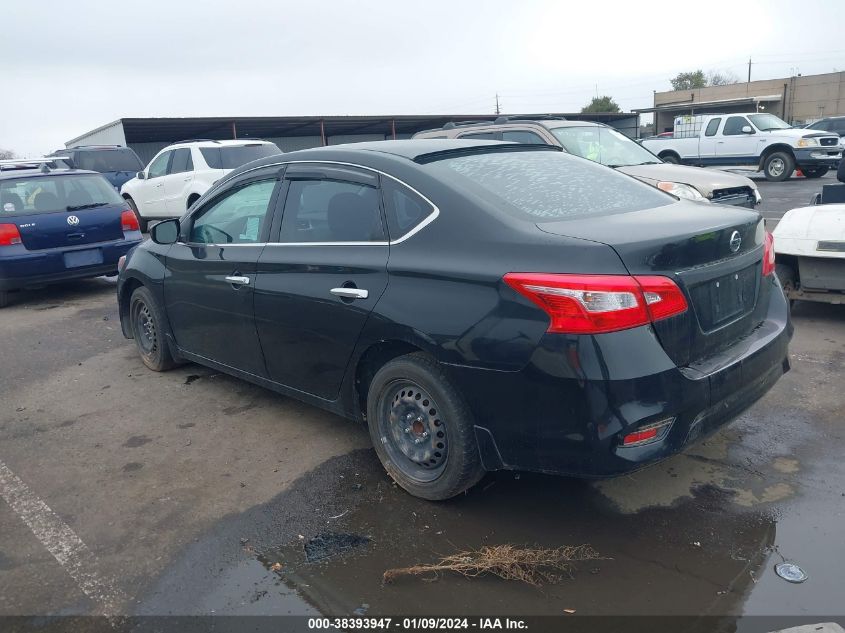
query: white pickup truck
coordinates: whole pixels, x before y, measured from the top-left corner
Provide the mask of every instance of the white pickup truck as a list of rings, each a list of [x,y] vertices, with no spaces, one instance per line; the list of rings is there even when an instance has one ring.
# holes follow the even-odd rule
[[[752,166],[763,172],[768,181],[781,181],[788,179],[797,167],[809,178],[819,178],[842,159],[842,141],[838,134],[795,128],[770,113],[740,113],[675,117],[673,137],[655,137],[643,140],[641,144],[665,162],[703,166]]]

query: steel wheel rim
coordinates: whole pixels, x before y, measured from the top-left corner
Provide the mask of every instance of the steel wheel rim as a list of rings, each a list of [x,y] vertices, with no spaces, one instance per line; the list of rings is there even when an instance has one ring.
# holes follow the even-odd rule
[[[779,176],[783,174],[785,170],[785,165],[783,159],[777,158],[771,161],[769,165],[769,171],[771,175],[775,176]]]
[[[154,319],[148,307],[145,303],[137,303],[135,311],[135,320],[136,340],[143,353],[147,355],[153,354],[157,348],[157,332]]]
[[[383,391],[379,403],[379,427],[381,442],[393,464],[409,477],[421,483],[431,482],[440,477],[445,468],[448,457],[447,428],[437,404],[427,391],[412,381],[406,380],[392,381]]]

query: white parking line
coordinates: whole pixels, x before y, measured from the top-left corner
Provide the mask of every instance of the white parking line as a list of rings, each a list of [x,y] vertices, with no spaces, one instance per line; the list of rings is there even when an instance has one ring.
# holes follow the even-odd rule
[[[4,462],[0,461],[0,495],[11,508],[30,529],[35,536],[74,580],[83,593],[100,606],[102,614],[110,617],[118,614],[120,606],[127,601],[127,596],[108,579],[98,572],[99,563],[96,557],[72,529],[59,518],[46,503],[31,491],[29,487],[6,466]]]

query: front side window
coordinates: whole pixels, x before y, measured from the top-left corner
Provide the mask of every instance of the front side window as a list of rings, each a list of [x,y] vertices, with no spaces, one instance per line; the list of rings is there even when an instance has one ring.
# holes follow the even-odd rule
[[[275,179],[253,182],[231,191],[213,202],[194,216],[189,239],[190,243],[213,244],[239,244],[259,242],[267,218],[269,205],[276,183]]]
[[[383,178],[382,187],[388,231],[391,240],[397,240],[409,232],[432,213],[434,209],[428,202],[408,188],[390,178]]]
[[[721,117],[715,118],[710,120],[706,128],[705,132],[705,136],[715,136],[718,130],[719,126],[721,122]]]
[[[147,177],[148,179],[157,178],[163,176],[167,173],[167,169],[170,158],[173,152],[171,151],[167,151],[156,157],[150,165]]]
[[[379,242],[385,239],[381,218],[378,188],[353,182],[326,180],[290,180],[281,226],[280,241],[297,243],[318,242]]]
[[[476,198],[484,200],[490,208],[504,211],[515,217],[535,223],[627,212],[668,205],[677,201],[673,197],[621,173],[561,152],[547,151],[489,151],[464,156],[444,158],[431,162],[429,167],[436,175]]]
[[[73,175],[39,176],[35,178],[7,179],[0,181],[0,218],[4,215],[33,215],[42,213],[74,211],[111,205],[124,205],[123,201],[112,186],[100,174],[75,174]]]
[[[722,135],[738,135],[743,134],[742,128],[749,125],[748,121],[745,117],[739,116],[733,116],[727,118]]]
[[[191,156],[191,150],[188,148],[182,148],[173,151],[173,159],[172,159],[168,170],[168,174],[175,174],[193,171],[193,166]]]

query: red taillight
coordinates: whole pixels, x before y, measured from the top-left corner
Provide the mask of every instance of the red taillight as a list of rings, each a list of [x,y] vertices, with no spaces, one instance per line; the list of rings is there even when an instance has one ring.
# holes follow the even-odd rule
[[[773,235],[767,231],[765,235],[764,246],[762,270],[762,275],[765,276],[772,274],[775,270],[775,261],[776,257],[775,252]]]
[[[650,443],[664,438],[667,434],[675,418],[673,417],[655,422],[642,426],[638,430],[624,436],[621,441],[622,446],[627,447],[636,446]]]
[[[551,320],[548,332],[578,334],[611,332],[640,326],[684,312],[687,308],[687,302],[682,292],[670,278],[657,276],[581,275],[534,273],[507,273],[503,279],[509,286],[535,303],[547,313]]]
[[[8,246],[20,244],[22,243],[21,237],[17,225],[5,223],[0,225],[0,246]]]
[[[139,231],[139,224],[136,216],[133,211],[129,210],[124,210],[121,215],[121,223],[123,231]]]

